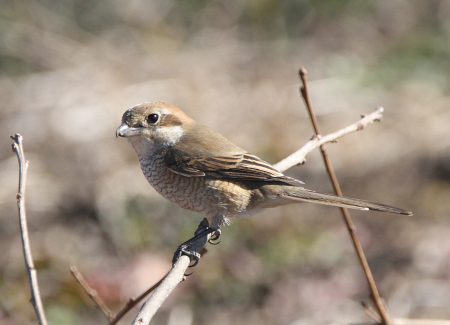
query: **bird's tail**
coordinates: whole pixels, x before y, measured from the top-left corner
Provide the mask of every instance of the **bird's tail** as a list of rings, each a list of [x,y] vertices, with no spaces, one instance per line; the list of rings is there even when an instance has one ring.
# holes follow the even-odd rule
[[[319,193],[305,189],[301,187],[286,186],[283,195],[286,198],[302,201],[334,206],[362,210],[372,210],[407,215],[411,216],[412,212],[402,209],[386,205],[353,198],[341,197],[333,195]]]

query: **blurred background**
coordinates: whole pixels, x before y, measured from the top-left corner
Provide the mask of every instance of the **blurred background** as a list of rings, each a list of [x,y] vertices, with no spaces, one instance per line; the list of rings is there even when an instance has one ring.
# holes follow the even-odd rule
[[[178,208],[161,197],[146,183],[133,150],[126,140],[114,138],[124,110],[145,101],[158,100],[174,103],[198,121],[217,130],[233,142],[273,164],[292,153],[311,138],[313,131],[298,92],[298,69],[303,65],[308,71],[311,97],[323,134],[339,130],[380,106],[385,107],[384,120],[327,146],[345,195],[401,207],[415,212],[413,217],[367,212],[351,212],[376,281],[393,317],[430,318],[450,318],[450,2],[438,0],[359,1],[355,0],[172,0],[160,1],[0,0],[0,293],[0,324],[31,324],[35,322],[21,249],[16,207],[18,167],[9,136],[15,133],[23,134],[26,158],[30,161],[26,195],[29,230],[45,308],[50,324],[107,324],[105,320],[69,273],[69,265],[76,265],[113,311],[157,281],[170,267],[172,255],[178,245],[190,237],[204,216]],[[282,324],[299,325],[369,321],[358,301],[369,301],[366,283],[337,208],[305,204],[272,209],[223,229],[220,246],[212,246],[186,282],[180,284],[158,312],[153,324]],[[294,167],[286,173],[305,182],[307,188],[332,193],[319,153],[314,151],[303,166]],[[129,324],[138,311],[134,309],[120,324]]]

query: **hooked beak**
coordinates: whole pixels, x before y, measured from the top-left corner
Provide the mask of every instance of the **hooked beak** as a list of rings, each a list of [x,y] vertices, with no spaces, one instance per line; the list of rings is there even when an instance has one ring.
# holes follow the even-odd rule
[[[140,128],[136,128],[130,127],[125,123],[123,123],[116,131],[116,137],[128,137],[137,136],[141,134],[141,130]]]

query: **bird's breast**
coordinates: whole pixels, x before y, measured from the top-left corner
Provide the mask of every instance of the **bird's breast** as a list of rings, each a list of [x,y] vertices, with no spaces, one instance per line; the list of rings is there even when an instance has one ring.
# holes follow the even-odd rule
[[[149,183],[153,186],[155,190],[165,198],[183,208],[205,214],[210,219],[220,215],[224,218],[239,214],[245,211],[251,200],[252,193],[248,190],[239,182],[228,181],[219,179],[213,179],[206,177],[187,177],[174,173],[168,169],[165,163],[163,155],[159,154],[160,155],[144,156],[139,157],[142,170]]]

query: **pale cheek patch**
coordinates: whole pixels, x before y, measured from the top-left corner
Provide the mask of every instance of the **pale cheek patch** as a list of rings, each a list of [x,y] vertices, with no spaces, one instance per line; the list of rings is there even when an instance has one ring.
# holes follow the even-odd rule
[[[154,135],[162,142],[166,145],[172,145],[176,143],[183,135],[184,131],[182,127],[180,126],[171,126],[167,127],[162,127],[157,130]]]

